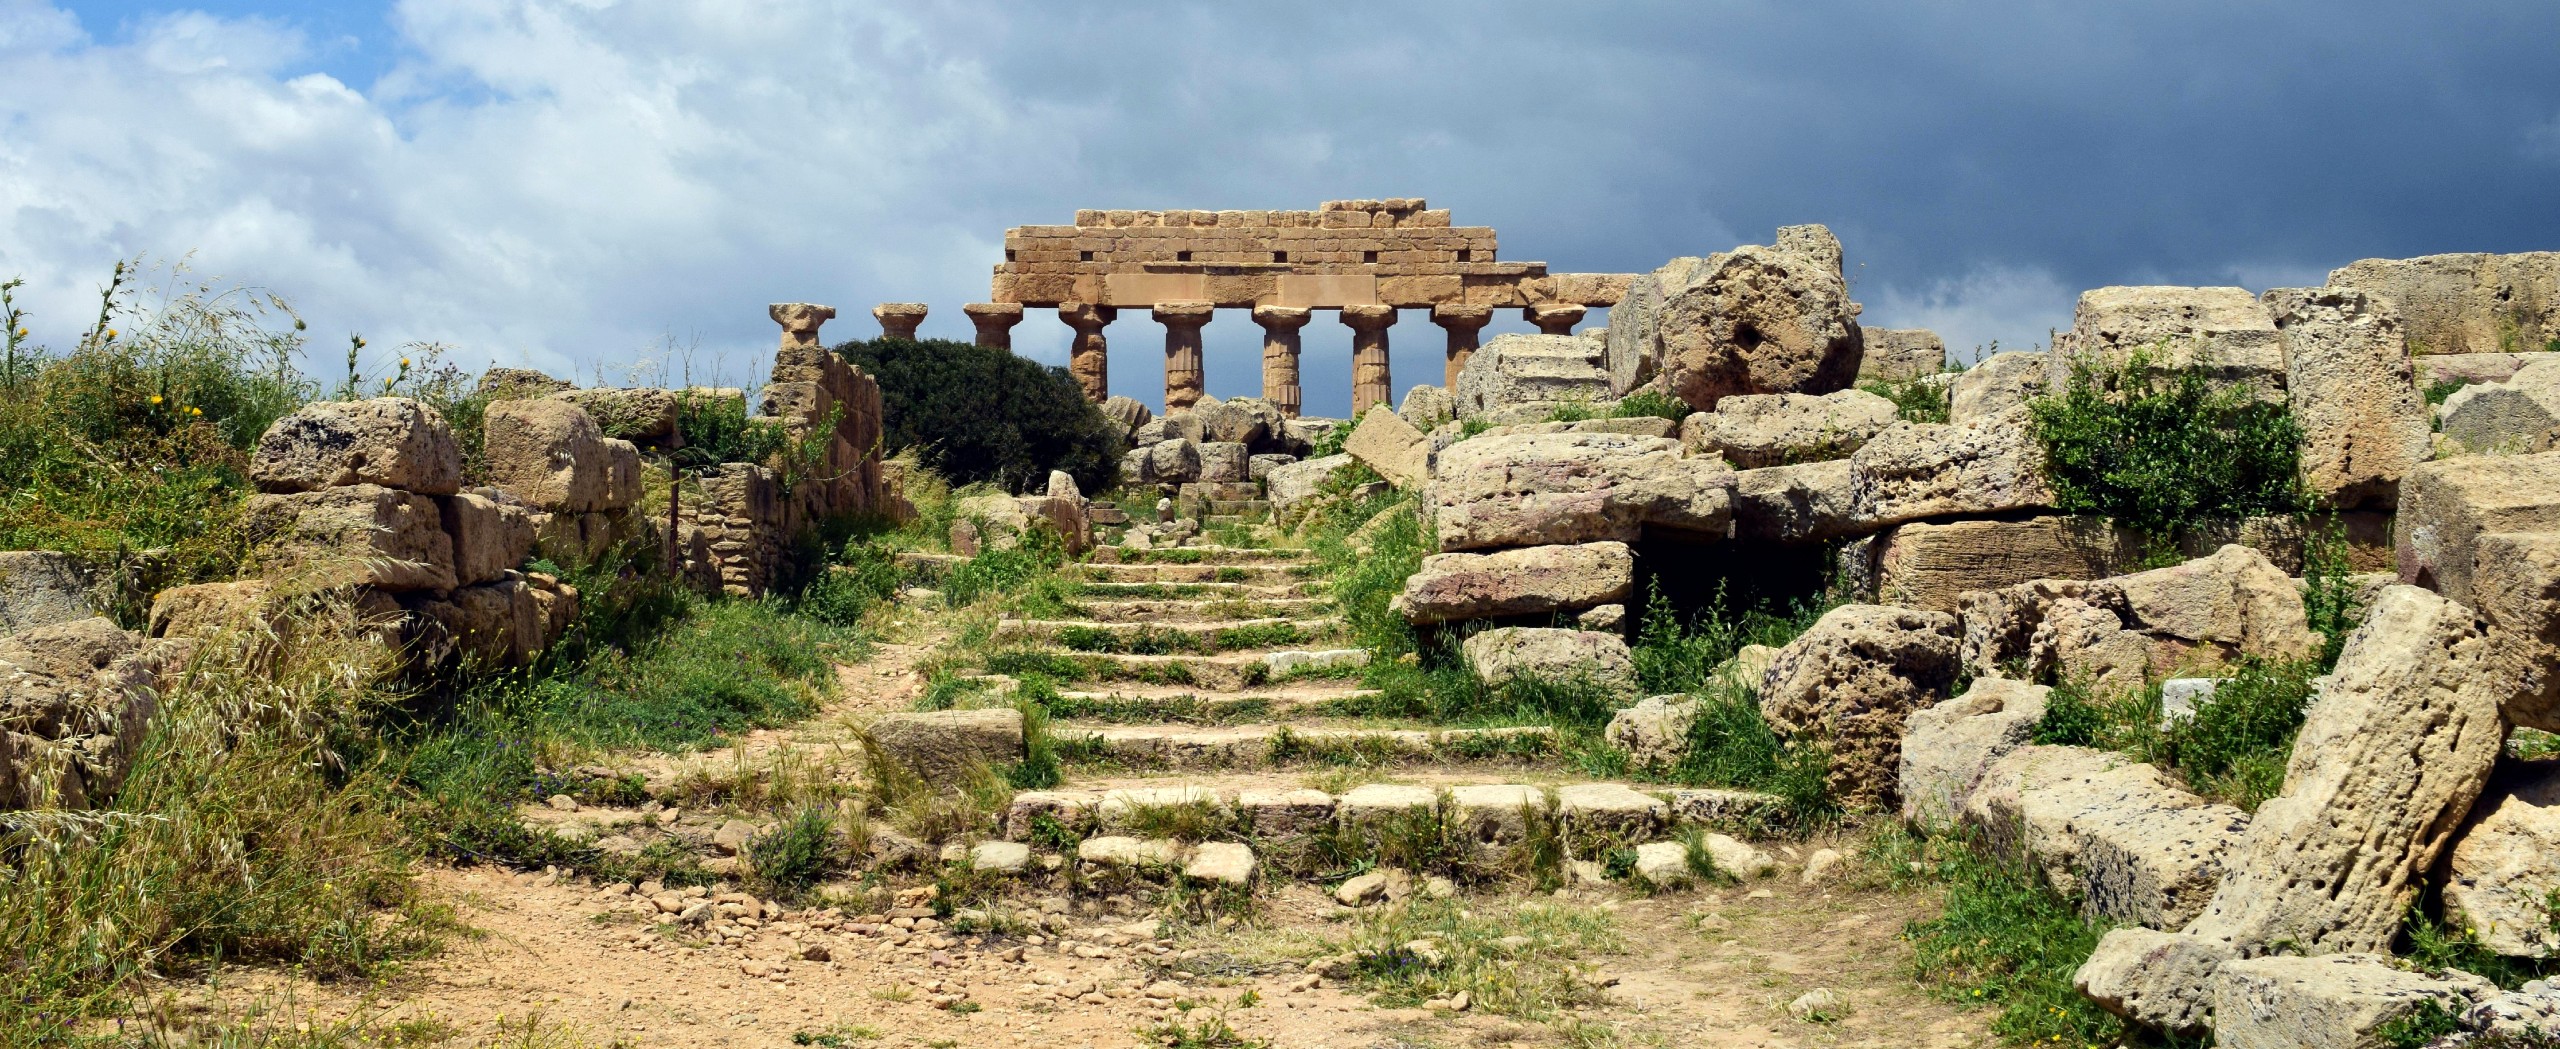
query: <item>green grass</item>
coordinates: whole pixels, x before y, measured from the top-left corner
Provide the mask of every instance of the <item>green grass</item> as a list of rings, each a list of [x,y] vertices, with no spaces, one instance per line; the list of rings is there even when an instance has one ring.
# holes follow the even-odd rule
[[[1613,920],[1604,912],[1576,907],[1531,903],[1501,910],[1445,900],[1416,900],[1409,903],[1355,913],[1351,935],[1330,946],[1353,957],[1347,979],[1381,1006],[1402,1008],[1467,991],[1478,1010],[1534,1022],[1557,1019],[1569,1011],[1600,1004],[1606,997],[1591,975],[1591,958],[1616,952],[1622,945]],[[1408,945],[1427,940],[1431,949],[1419,951]]]
[[[1610,413],[1613,418],[1657,417],[1679,422],[1695,411],[1690,405],[1662,390],[1647,388],[1630,394],[1616,403]]]
[[[2030,865],[2001,860],[1962,837],[1923,838],[1898,829],[1877,837],[1870,858],[1899,882],[1939,887],[1945,897],[1939,916],[1909,924],[1902,933],[1914,950],[1914,974],[1939,997],[1961,1005],[1997,1010],[1991,1030],[2010,1044],[2116,1045],[2133,1036],[2122,1022],[2079,993],[2071,978],[2094,949],[2106,927],[2083,920],[2075,903],[2054,891]]]
[[[828,874],[840,868],[848,857],[839,844],[833,816],[824,805],[803,805],[772,827],[749,840],[745,852],[756,881],[768,891],[796,899]]]

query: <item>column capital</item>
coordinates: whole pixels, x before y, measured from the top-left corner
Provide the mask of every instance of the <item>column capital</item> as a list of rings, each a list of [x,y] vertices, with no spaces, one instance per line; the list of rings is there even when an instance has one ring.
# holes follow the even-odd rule
[[[1359,331],[1380,331],[1393,325],[1397,318],[1396,308],[1388,305],[1369,304],[1365,305],[1346,305],[1340,308],[1342,323]]]
[[[913,340],[918,327],[928,314],[928,305],[923,303],[902,302],[878,304],[870,312],[881,325],[884,337]]]
[[[1198,327],[1205,324],[1213,317],[1215,308],[1213,303],[1202,301],[1175,301],[1155,304],[1151,311],[1155,320],[1170,327]]]
[[[1251,313],[1252,319],[1262,327],[1275,331],[1301,329],[1312,318],[1312,310],[1301,307],[1273,306],[1255,306]]]
[[[1490,323],[1493,315],[1492,307],[1482,305],[1442,304],[1432,307],[1432,321],[1442,327],[1454,330],[1478,330]]]
[[[1025,314],[1025,308],[1019,303],[988,303],[966,303],[962,308],[963,313],[978,322],[1001,321],[1018,322]]]
[[[837,315],[835,307],[806,303],[775,303],[769,305],[769,316],[782,327],[784,346],[818,344],[818,331],[823,324]]]
[[[1063,301],[1056,306],[1057,316],[1062,322],[1079,331],[1098,331],[1104,326],[1116,320],[1117,310],[1112,307],[1095,305],[1076,301]]]
[[[1571,335],[1572,326],[1582,320],[1587,312],[1587,308],[1578,304],[1551,304],[1525,307],[1524,316],[1545,334],[1556,335]]]

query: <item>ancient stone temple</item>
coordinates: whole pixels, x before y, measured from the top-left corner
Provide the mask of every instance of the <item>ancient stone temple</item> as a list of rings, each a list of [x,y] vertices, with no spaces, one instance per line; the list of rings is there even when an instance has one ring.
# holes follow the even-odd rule
[[[1589,307],[1611,307],[1626,292],[1630,274],[1550,274],[1542,261],[1501,261],[1493,228],[1453,226],[1448,211],[1429,209],[1422,199],[1328,201],[1314,211],[1078,211],[1073,225],[1016,227],[1005,234],[1006,260],[995,267],[990,303],[965,307],[972,317],[1016,317],[1022,307],[1050,308],[1076,332],[1069,366],[1090,400],[1104,399],[1108,345],[1104,332],[1122,309],[1146,309],[1166,330],[1166,404],[1176,409],[1197,402],[1203,392],[1202,329],[1220,309],[1246,310],[1265,331],[1263,396],[1294,416],[1300,407],[1299,332],[1313,311],[1334,310],[1354,334],[1354,411],[1389,401],[1388,335],[1402,309],[1427,310],[1446,333],[1447,375],[1456,375],[1495,309],[1516,309],[1546,332],[1567,333]],[[1008,343],[1009,319],[998,329],[981,322],[982,344]]]

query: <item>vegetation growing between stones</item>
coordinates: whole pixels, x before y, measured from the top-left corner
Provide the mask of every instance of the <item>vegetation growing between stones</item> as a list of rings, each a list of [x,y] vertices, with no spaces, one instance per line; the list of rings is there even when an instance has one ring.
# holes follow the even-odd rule
[[[1693,408],[1683,401],[1665,391],[1649,387],[1630,394],[1616,403],[1611,410],[1612,417],[1619,418],[1659,417],[1678,423],[1694,412]]]
[[[949,340],[881,339],[841,343],[834,352],[872,376],[880,385],[886,422],[884,449],[889,455],[914,448],[923,462],[957,484],[986,482],[1009,491],[1040,487],[1051,470],[1063,470],[1073,476],[1082,491],[1099,494],[1118,483],[1118,457],[1108,421],[1084,397],[1065,368],[1043,365],[1005,350]]]
[[[2043,451],[2058,510],[2107,516],[2147,537],[2155,547],[2171,547],[2188,529],[2211,521],[2296,513],[2305,503],[2298,472],[2301,432],[2284,403],[2259,400],[2244,386],[2218,384],[2202,370],[2155,367],[2146,353],[2138,353],[2114,370],[2076,362],[2064,389],[2030,403],[2033,431]]]
[[[2045,716],[2034,731],[2034,742],[2117,750],[2182,776],[2196,793],[2251,811],[2280,791],[2295,736],[2300,728],[2320,669],[2316,664],[2243,661],[2192,712],[2163,726],[2163,691],[2157,683],[2135,693],[2114,697],[2094,696],[2085,685],[2068,681],[2054,687]]]
[[[1600,1003],[1604,994],[1582,963],[1587,956],[1617,951],[1620,945],[1613,922],[1603,913],[1572,907],[1527,903],[1502,914],[1480,914],[1459,901],[1418,899],[1405,904],[1357,913],[1351,935],[1330,947],[1351,957],[1348,979],[1385,1007],[1410,1007],[1467,992],[1475,1008],[1532,1021],[1555,1020],[1568,1010]]]
[[[1825,600],[1799,602],[1781,613],[1761,609],[1729,610],[1720,601],[1683,625],[1667,600],[1657,594],[1648,604],[1632,653],[1643,693],[1693,696],[1701,704],[1689,731],[1687,750],[1679,764],[1667,770],[1634,770],[1682,784],[1761,790],[1787,798],[1791,825],[1802,827],[1826,821],[1838,812],[1827,791],[1827,760],[1817,748],[1783,741],[1761,715],[1756,698],[1757,684],[1720,671],[1746,644],[1781,646],[1801,633],[1837,602]]]
[[[1869,379],[1858,384],[1858,389],[1886,398],[1896,405],[1897,415],[1903,422],[1944,424],[1949,421],[1951,404],[1948,385],[1918,379],[1898,380]]]
[[[1897,827],[1872,838],[1867,859],[1896,887],[1935,887],[1944,894],[1940,916],[1908,925],[1902,934],[1914,947],[1914,974],[1941,997],[1957,1004],[1998,1009],[1991,1030],[2012,1044],[2060,1044],[2078,1046],[2151,1044],[2076,990],[2072,978],[2107,928],[2083,919],[2075,902],[2056,892],[2033,867],[1997,858],[1969,838],[1961,835],[1926,837]]]

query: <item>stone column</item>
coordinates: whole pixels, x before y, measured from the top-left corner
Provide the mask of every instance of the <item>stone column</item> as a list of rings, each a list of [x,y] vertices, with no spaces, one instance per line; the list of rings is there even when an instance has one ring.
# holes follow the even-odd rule
[[[970,318],[976,329],[975,344],[983,347],[1010,350],[1010,329],[1020,322],[1024,315],[1023,306],[1015,303],[971,303],[963,305],[963,312]]]
[[[922,303],[883,303],[873,308],[872,313],[881,325],[883,337],[904,340],[915,340],[918,327],[927,314],[928,306]]]
[[[1586,307],[1576,304],[1552,304],[1524,308],[1525,317],[1540,329],[1541,333],[1551,335],[1573,335],[1573,326],[1583,319],[1587,311]]]
[[[1444,387],[1454,393],[1458,376],[1473,353],[1479,346],[1480,330],[1490,322],[1492,311],[1489,306],[1445,304],[1433,307],[1432,320],[1446,331],[1447,341]]]
[[[1346,305],[1341,308],[1341,319],[1354,332],[1353,389],[1353,415],[1373,406],[1388,404],[1392,399],[1388,334],[1387,329],[1396,322],[1396,308],[1386,305]]]
[[[830,306],[801,303],[778,303],[769,305],[769,316],[782,327],[781,348],[786,349],[821,347],[818,334],[822,324],[838,315],[836,309]]]
[[[1107,343],[1103,328],[1117,317],[1115,308],[1071,301],[1060,303],[1057,308],[1059,319],[1075,330],[1075,336],[1071,346],[1069,368],[1089,402],[1099,403],[1107,398]]]
[[[1289,418],[1300,417],[1303,403],[1300,376],[1301,330],[1309,321],[1312,312],[1306,308],[1275,306],[1257,306],[1251,316],[1265,331],[1263,362],[1262,396]]]
[[[1202,360],[1202,329],[1213,317],[1214,305],[1208,302],[1179,301],[1156,304],[1151,314],[1166,330],[1165,403],[1167,413],[1189,410],[1203,396],[1205,379]]]

